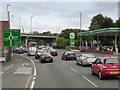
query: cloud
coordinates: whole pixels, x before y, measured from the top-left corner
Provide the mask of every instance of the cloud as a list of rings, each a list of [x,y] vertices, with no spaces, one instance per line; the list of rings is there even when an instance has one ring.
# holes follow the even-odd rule
[[[61,30],[67,28],[79,28],[79,19],[80,19],[78,11],[82,13],[82,29],[88,29],[89,26],[91,21],[92,17],[100,13],[106,16],[108,16],[114,19],[115,21],[118,17],[118,3],[116,2],[9,2],[9,3],[4,2],[2,5],[3,17],[4,19],[7,18],[6,11],[6,5],[9,4],[11,5],[10,9],[11,13],[14,17],[11,18],[11,22],[12,28],[18,28],[19,26],[19,17],[21,18],[20,22],[22,27],[23,25],[26,32],[30,32],[31,30],[31,16],[34,16],[32,20],[32,22],[33,30],[41,32],[51,30],[49,31],[54,32],[58,31],[59,27],[57,26],[60,25],[60,28]]]

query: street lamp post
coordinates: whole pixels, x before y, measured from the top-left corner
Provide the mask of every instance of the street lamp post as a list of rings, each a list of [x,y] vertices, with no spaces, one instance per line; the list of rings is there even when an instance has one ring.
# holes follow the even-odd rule
[[[9,24],[10,26],[10,14],[9,7],[12,5],[7,5],[7,13]]]
[[[32,20],[33,16],[31,16],[31,35],[32,33]]]
[[[7,51],[7,53],[5,53],[5,57],[6,61],[10,61],[11,57],[11,51],[12,47],[5,47],[5,51]],[[10,29],[10,14],[9,7],[12,5],[7,5],[7,15],[9,26]]]
[[[82,19],[81,21],[82,13],[81,12],[77,12],[80,14],[80,30],[79,35],[80,45],[80,49],[81,47],[81,23]]]
[[[21,27],[21,18],[19,16],[19,30]]]

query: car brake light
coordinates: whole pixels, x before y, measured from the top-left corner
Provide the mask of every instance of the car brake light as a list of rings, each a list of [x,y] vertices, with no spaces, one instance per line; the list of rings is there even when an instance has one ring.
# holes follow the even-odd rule
[[[87,58],[84,58],[85,61],[87,61]]]
[[[53,58],[51,55],[50,58]]]

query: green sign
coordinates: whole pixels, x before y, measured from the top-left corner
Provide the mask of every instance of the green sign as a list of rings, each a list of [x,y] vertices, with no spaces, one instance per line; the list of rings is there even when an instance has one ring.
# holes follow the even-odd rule
[[[70,48],[73,49],[74,49],[75,41],[75,33],[70,33],[69,38],[70,36]]]
[[[75,38],[75,33],[70,33],[70,38],[73,39]]]
[[[21,29],[6,29],[8,30],[4,30],[4,46],[20,46],[21,44],[20,30]]]

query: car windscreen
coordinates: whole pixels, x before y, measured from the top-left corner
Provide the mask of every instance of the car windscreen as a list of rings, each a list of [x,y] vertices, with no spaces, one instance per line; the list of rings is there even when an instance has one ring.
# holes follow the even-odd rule
[[[75,55],[75,53],[68,53],[68,55]]]
[[[85,57],[90,58],[96,58],[94,55],[90,54],[86,55],[85,56]]]
[[[52,55],[48,53],[44,53],[43,56],[47,57]]]
[[[120,64],[120,60],[116,59],[105,59],[104,62],[104,64]]]

